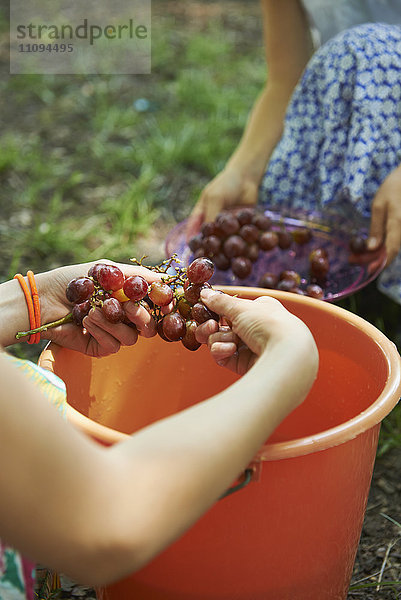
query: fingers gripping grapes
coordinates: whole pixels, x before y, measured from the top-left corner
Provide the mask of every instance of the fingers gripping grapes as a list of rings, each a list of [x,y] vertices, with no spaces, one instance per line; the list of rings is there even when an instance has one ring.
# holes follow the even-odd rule
[[[204,290],[201,295],[202,301],[211,309],[230,322],[230,327],[213,325],[208,321],[198,328],[197,339],[202,342],[208,343],[213,358],[219,365],[224,366],[241,375],[245,374],[264,352],[274,348],[278,344],[285,343],[287,349],[289,340],[299,339],[300,347],[306,342],[314,352],[314,344],[313,339],[303,322],[287,311],[281,303],[273,298],[265,296],[260,297],[255,300],[246,300],[233,297],[210,290]]]
[[[197,350],[201,345],[194,336],[199,325],[211,319],[219,320],[218,314],[207,309],[200,299],[200,293],[203,288],[211,286],[206,282],[212,277],[214,270],[213,263],[207,258],[200,258],[192,262],[187,269],[176,266],[177,260],[174,256],[159,265],[145,268],[140,260],[132,259],[136,267],[136,273],[125,276],[122,270],[125,266],[102,262],[91,264],[85,276],[76,277],[68,282],[65,291],[67,306],[72,306],[71,312],[60,319],[41,326],[37,331],[44,332],[55,327],[74,324],[80,327],[80,332],[90,336],[87,347],[94,341],[99,345],[96,349],[91,348],[91,353],[99,356],[118,351],[120,345],[131,345],[135,343],[139,334],[145,337],[151,337],[157,333],[166,341],[181,341],[184,346],[190,350]],[[17,339],[31,334],[33,330],[27,332],[18,332]]]
[[[213,291],[204,290],[201,295],[202,299],[209,308],[213,310],[221,316],[226,318],[231,324],[231,329],[256,355],[260,355],[267,343],[269,337],[274,329],[276,316],[279,312],[282,316],[287,312],[281,304],[273,298],[267,297],[261,297],[254,300],[243,300]]]
[[[235,298],[213,290],[208,282],[214,273],[213,261],[205,257],[196,258],[186,269],[177,266],[178,260],[174,256],[159,265],[145,269],[140,261],[132,259],[138,270],[125,276],[120,266],[103,262],[90,265],[87,275],[74,278],[67,283],[64,296],[72,309],[65,317],[41,326],[38,330],[42,331],[66,325],[67,329],[57,340],[63,342],[63,336],[71,334],[71,328],[79,327],[75,336],[86,337],[86,342],[77,348],[95,356],[104,356],[118,351],[121,346],[135,345],[139,335],[148,338],[157,334],[168,342],[181,342],[189,351],[195,351],[203,344],[207,344],[216,362],[242,374],[250,368],[263,351],[269,339],[288,314],[278,301],[265,296],[254,301]],[[18,333],[17,338],[32,334],[33,330]]]

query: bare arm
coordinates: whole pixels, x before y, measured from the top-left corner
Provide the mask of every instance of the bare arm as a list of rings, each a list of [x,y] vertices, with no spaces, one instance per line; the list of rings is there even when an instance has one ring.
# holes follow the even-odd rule
[[[236,169],[245,173],[259,182],[267,162],[282,133],[284,116],[288,102],[297,83],[311,55],[312,50],[310,36],[307,21],[300,0],[288,0],[281,2],[274,0],[261,0],[263,17],[266,60],[268,71],[267,83],[252,110],[242,138],[238,147],[228,162],[227,167]]]
[[[133,329],[121,323],[116,327],[107,322],[100,310],[92,310],[84,321],[88,334],[84,333],[82,329],[71,323],[43,332],[40,338],[54,341],[63,346],[94,356],[104,356],[117,351],[121,345],[131,345],[136,342],[138,333]],[[39,297],[41,312],[41,324],[45,324],[62,318],[71,312],[72,306],[68,301],[65,294],[68,282],[77,277],[86,276],[89,269],[95,262],[82,264],[66,266],[35,275]],[[0,284],[0,346],[6,347],[17,342],[15,334],[20,331],[26,331],[30,329],[28,313],[25,298],[20,285],[16,279]],[[126,304],[127,313],[141,334],[147,337],[155,334],[154,323],[147,311],[130,302]],[[159,275],[145,268],[132,265],[118,264],[126,276],[140,274],[150,282],[160,279]],[[111,262],[106,259],[102,259],[96,262]],[[26,337],[19,341],[26,341]]]
[[[258,187],[268,160],[282,134],[284,117],[288,102],[297,83],[312,53],[312,46],[306,16],[299,0],[261,0],[264,28],[264,36],[268,76],[267,81],[252,110],[241,140],[237,148],[227,163],[225,169],[212,180],[203,191],[200,198],[192,212],[188,227],[188,236],[192,235],[199,227],[202,221],[211,221],[224,208],[241,204],[256,204],[257,200]]]
[[[45,403],[36,389],[0,355],[0,487],[2,499],[0,506],[0,535],[9,543],[39,561],[69,574],[76,579],[95,584],[102,584],[121,577],[143,566],[182,533],[208,509],[246,466],[280,421],[304,399],[316,375],[317,353],[312,337],[305,325],[284,309],[280,303],[270,298],[257,302],[236,299],[218,294],[205,300],[212,309],[229,317],[235,331],[247,344],[256,361],[253,367],[232,386],[216,396],[189,409],[144,429],[125,442],[108,449],[98,446],[66,424],[52,407]]]

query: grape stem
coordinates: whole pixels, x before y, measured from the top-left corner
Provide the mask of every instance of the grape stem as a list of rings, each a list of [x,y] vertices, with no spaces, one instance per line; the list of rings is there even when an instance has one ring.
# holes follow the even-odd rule
[[[35,333],[39,333],[58,326],[62,325],[66,323],[72,322],[72,312],[63,317],[53,322],[48,323],[41,326],[35,329],[27,331],[18,332],[15,337],[17,339],[28,336]]]
[[[170,258],[166,259],[159,264],[155,266],[146,266],[144,267],[154,272],[163,274],[167,274],[168,269],[171,267],[174,262],[178,264],[181,262],[178,258],[175,252]],[[148,257],[145,254],[139,261],[135,258],[131,258],[130,261],[134,263],[135,265],[140,266],[144,266],[143,263],[144,259]],[[186,269],[179,268],[175,267],[176,271],[182,273],[186,271]]]

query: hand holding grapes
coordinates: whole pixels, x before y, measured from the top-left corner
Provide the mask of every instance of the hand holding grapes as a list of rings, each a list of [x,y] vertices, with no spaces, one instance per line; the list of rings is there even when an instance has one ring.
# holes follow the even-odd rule
[[[189,218],[187,226],[187,237],[189,239],[198,232],[202,223],[212,221],[222,209],[243,205],[256,205],[258,194],[258,183],[256,180],[242,176],[238,170],[227,168],[217,175],[204,189]]]
[[[146,337],[150,337],[156,333],[155,323],[146,309],[131,302],[127,302],[125,310],[126,322],[113,323],[107,320],[99,308],[89,308],[82,321],[83,327],[78,327],[72,322],[66,322],[55,328],[50,328],[42,333],[42,338],[49,339],[61,345],[92,356],[101,357],[118,351],[121,345],[132,345],[137,341],[138,333]],[[36,276],[42,311],[42,323],[48,323],[62,319],[71,312],[71,304],[66,295],[66,289],[71,281],[79,280],[82,289],[88,281],[87,277],[88,271],[97,263],[86,263],[77,265],[65,266]],[[141,266],[111,263],[111,261],[101,260],[102,265],[108,263],[120,269],[126,277],[139,275],[149,283],[160,280],[161,275]],[[13,342],[4,335],[3,346]]]
[[[401,165],[391,172],[381,185],[373,201],[371,212],[371,219],[370,234],[368,242],[368,246],[369,250],[376,250],[384,241],[387,254],[387,265],[391,263],[399,252],[401,245]]]
[[[196,341],[195,333],[199,324],[214,318],[218,320],[218,316],[207,309],[200,300],[200,290],[211,285],[206,282],[212,277],[214,269],[212,261],[205,257],[196,259],[186,269],[179,266],[174,255],[156,266],[144,267],[141,260],[131,259],[135,266],[119,265],[108,262],[89,263],[75,267],[67,267],[39,275],[37,280],[39,291],[35,290],[32,271],[27,273],[32,289],[32,298],[25,293],[31,328],[17,326],[16,340],[30,337],[30,344],[39,341],[40,336],[55,341],[61,345],[98,357],[117,352],[121,345],[132,345],[136,342],[138,333],[145,337],[151,337],[157,333],[167,342],[180,341],[189,351],[195,351],[202,345]],[[0,343],[8,345],[6,340],[12,330],[15,316],[20,315],[16,323],[23,323],[24,310],[15,303],[21,303],[21,294],[16,294],[15,281],[4,284],[15,296],[7,301],[10,311],[10,331],[5,333]],[[28,306],[32,303],[34,292],[38,299],[41,294],[42,314],[39,301],[36,308]],[[26,285],[21,275],[19,276],[22,289]],[[66,281],[73,275],[79,274],[65,285]],[[84,275],[81,268],[90,266]]]
[[[317,348],[310,332],[302,321],[287,311],[281,303],[275,299],[264,296],[252,301],[233,297],[210,290],[203,290],[201,294],[202,301],[212,310],[230,322],[230,327],[220,326],[214,321],[209,321],[200,326],[197,333],[197,339],[203,343],[207,343],[214,359],[220,364],[241,375],[245,375],[262,355],[273,355],[281,352],[288,358],[292,353],[296,365],[293,375],[299,370],[301,379],[315,373],[318,360]],[[309,351],[305,354],[305,345],[309,346]]]

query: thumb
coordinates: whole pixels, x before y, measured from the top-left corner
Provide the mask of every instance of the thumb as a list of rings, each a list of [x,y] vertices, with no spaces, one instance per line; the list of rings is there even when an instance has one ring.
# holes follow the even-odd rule
[[[228,322],[231,323],[230,327],[248,347],[254,353],[259,356],[263,351],[270,336],[271,332],[271,323],[270,315],[278,310],[283,310],[282,306],[276,299],[266,296],[253,300],[238,298],[213,290],[207,289],[201,291],[201,299],[209,308],[221,316],[225,317]]]
[[[282,304],[274,298],[267,295],[264,295],[253,300],[244,299],[232,296],[223,292],[208,288],[201,289],[201,299],[206,306],[221,316],[227,317],[230,321],[234,321],[235,318],[243,314],[245,308],[252,309],[253,314],[261,315],[261,311],[268,311],[272,313],[278,310],[283,310]],[[263,307],[259,306],[262,304],[266,305]]]
[[[221,316],[227,317],[232,322],[241,311],[241,307],[243,308],[245,302],[253,302],[233,297],[222,292],[207,288],[201,290],[201,299],[207,307]]]
[[[368,250],[374,250],[378,248],[381,244],[384,238],[386,210],[384,205],[374,201],[372,208],[372,214],[371,219],[370,230],[367,245]]]

